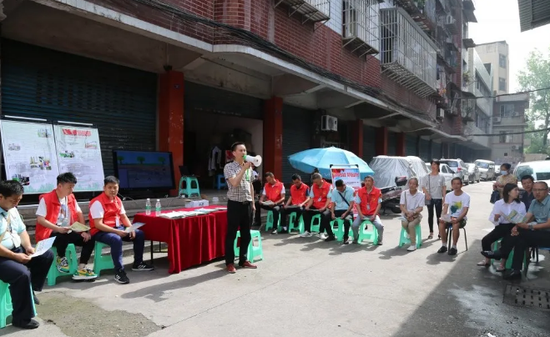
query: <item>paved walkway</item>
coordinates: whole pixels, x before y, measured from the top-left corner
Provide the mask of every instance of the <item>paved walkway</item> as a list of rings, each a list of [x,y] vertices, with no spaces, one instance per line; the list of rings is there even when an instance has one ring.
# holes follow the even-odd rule
[[[466,253],[462,236],[459,243],[457,257],[437,254],[440,243],[435,240],[427,241],[417,252],[407,253],[405,248],[396,248],[401,227],[396,217],[383,218],[386,229],[384,246],[327,244],[315,238],[303,239],[296,236],[264,234],[264,261],[258,263],[258,270],[239,270],[236,275],[227,275],[223,269],[223,262],[216,262],[175,275],[168,275],[166,259],[155,260],[157,271],[150,273],[129,273],[131,285],[115,285],[111,274],[102,275],[95,283],[62,282],[39,295],[42,303],[37,309],[44,326],[32,332],[21,332],[9,327],[0,331],[0,335],[31,337],[44,336],[241,336],[248,334],[262,336],[401,336],[405,337],[478,336],[548,336],[550,332],[549,312],[503,304],[503,291],[506,285],[497,272],[474,266],[480,259],[480,240],[492,226],[487,220],[492,205],[488,202],[492,184],[488,182],[465,187],[473,200],[467,228],[469,249]],[[523,285],[550,288],[550,275],[544,270],[531,274]],[[426,214],[423,223],[423,237],[427,236]]]

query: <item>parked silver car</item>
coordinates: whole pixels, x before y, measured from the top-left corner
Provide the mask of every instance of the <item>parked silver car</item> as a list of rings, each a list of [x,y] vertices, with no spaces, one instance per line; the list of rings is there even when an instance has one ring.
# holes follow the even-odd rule
[[[466,164],[468,167],[468,181],[471,183],[480,182],[481,178],[481,175],[479,169],[475,164],[476,163],[466,163]]]
[[[455,159],[441,159],[440,162],[448,165],[462,180],[464,184],[468,184],[468,168],[464,161],[459,158]]]

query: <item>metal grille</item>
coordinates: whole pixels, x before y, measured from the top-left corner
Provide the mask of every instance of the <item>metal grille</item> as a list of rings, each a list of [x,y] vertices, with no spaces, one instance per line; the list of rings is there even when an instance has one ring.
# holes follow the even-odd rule
[[[379,4],[378,0],[344,0],[343,5],[343,29],[344,47],[349,46],[355,51],[360,50],[361,55],[368,54],[377,54],[379,50],[380,29],[379,28]]]
[[[301,13],[304,17],[303,23],[308,21],[313,22],[328,21],[330,18],[330,0],[277,0],[275,3],[275,7],[276,7],[283,3],[289,6],[289,17],[296,13]]]
[[[437,87],[436,80],[436,73],[437,69],[436,54],[437,47],[431,40],[408,15],[405,11],[400,8],[391,8],[380,10],[381,28],[381,47],[382,53],[381,62],[385,72],[387,72],[389,77],[393,80],[413,91],[418,95],[422,97],[426,97],[434,93]]]
[[[516,285],[508,284],[506,287],[504,292],[503,303],[515,306],[528,307],[532,308],[536,308],[547,311],[550,311],[550,290],[542,289],[538,289],[523,287]]]

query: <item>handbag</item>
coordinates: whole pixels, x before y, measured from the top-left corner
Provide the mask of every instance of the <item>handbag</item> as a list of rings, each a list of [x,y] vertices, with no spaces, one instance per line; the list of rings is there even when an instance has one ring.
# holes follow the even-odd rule
[[[490,203],[494,204],[496,201],[500,200],[500,192],[498,190],[494,190],[491,194],[490,201]]]
[[[427,176],[429,188],[428,187],[428,192],[432,193],[431,192],[431,176],[428,174]],[[425,205],[428,206],[432,205],[433,198],[431,199],[426,199],[425,201]]]

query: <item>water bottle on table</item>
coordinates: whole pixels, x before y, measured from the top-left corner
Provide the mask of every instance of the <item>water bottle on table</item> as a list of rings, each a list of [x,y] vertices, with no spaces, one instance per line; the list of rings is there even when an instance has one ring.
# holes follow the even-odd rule
[[[161,206],[160,199],[157,199],[155,207],[155,216],[157,216],[157,217],[161,215]]]
[[[145,207],[145,211],[146,215],[150,215],[151,213],[151,203],[150,198],[147,198]]]

